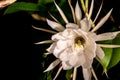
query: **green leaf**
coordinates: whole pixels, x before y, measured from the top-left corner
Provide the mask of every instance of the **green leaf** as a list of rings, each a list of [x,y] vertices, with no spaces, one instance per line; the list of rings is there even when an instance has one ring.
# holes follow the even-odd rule
[[[73,69],[69,69],[71,70],[67,70],[66,73],[66,78],[67,80],[71,80],[71,74],[73,73]]]
[[[103,48],[103,49],[105,53],[105,57],[104,58],[100,60],[100,62],[103,68],[104,72],[106,72],[111,68],[118,64],[120,61],[120,48]],[[107,43],[112,44],[120,45],[120,33],[115,39],[103,42],[103,43]]]
[[[103,50],[105,54],[104,58],[100,59],[99,61],[101,64],[103,68],[103,71],[106,72],[107,72],[108,69],[107,69],[111,59],[112,55],[112,53],[113,49],[111,48],[103,48]],[[112,40],[108,40],[110,41],[105,41],[101,43],[106,43],[109,44],[107,43],[111,44],[112,42]]]
[[[41,4],[46,4],[51,3],[55,0],[38,0],[38,3]]]
[[[34,3],[22,2],[17,2],[15,3],[14,3],[7,8],[4,13],[5,14],[9,14],[14,13],[20,11],[39,11],[39,6],[38,5]]]
[[[108,69],[112,68],[113,67],[118,63],[120,62],[120,48],[115,48],[114,47],[113,52],[110,63],[109,64]],[[118,37],[113,40],[113,44],[117,44],[118,45],[119,44],[120,46],[120,36]]]
[[[108,69],[107,69],[111,59],[112,55],[112,49],[110,48],[103,48],[103,49],[105,53],[105,54],[104,58],[100,60],[101,65],[102,63],[103,71],[106,72],[107,72]]]
[[[48,71],[47,74],[47,80],[52,80],[52,71]]]

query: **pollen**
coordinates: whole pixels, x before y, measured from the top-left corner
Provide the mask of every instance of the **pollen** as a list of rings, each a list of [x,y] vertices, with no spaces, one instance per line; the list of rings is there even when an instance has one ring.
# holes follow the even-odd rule
[[[83,47],[85,43],[85,39],[84,38],[80,36],[81,37],[76,37],[75,40],[75,46],[78,48],[83,48]]]

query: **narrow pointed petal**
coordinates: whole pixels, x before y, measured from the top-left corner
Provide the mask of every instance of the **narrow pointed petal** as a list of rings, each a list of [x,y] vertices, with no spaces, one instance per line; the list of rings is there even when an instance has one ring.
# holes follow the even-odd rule
[[[77,68],[75,66],[73,74],[73,80],[76,80],[77,72]]]
[[[57,32],[50,30],[42,28],[37,28],[39,27],[32,26],[33,28],[38,30],[50,33],[54,34],[57,33]]]
[[[80,7],[78,3],[78,1],[77,1],[75,9],[75,14],[78,26],[79,24],[79,23],[82,17],[82,13]]]
[[[46,44],[54,42],[51,40],[44,40],[46,41],[41,41],[34,44]]]
[[[54,20],[58,23],[61,23],[49,12],[48,11],[49,14],[53,19]]]
[[[55,41],[48,49],[46,49],[49,53],[53,53],[56,46],[56,45]]]
[[[58,59],[56,59],[56,60],[52,62],[49,66],[44,72],[50,71],[51,70],[57,66],[61,61]]]
[[[99,9],[95,18],[93,21],[93,23],[95,23],[99,15],[103,5],[103,0],[102,1],[102,2]]]
[[[82,68],[84,80],[90,80],[91,78],[91,72],[89,68],[88,69],[86,68]]]
[[[91,70],[93,77],[94,75],[95,80],[99,80],[98,79],[93,68],[91,66]]]
[[[94,0],[92,0],[89,13],[88,16],[88,21],[90,19],[93,11],[94,5]]]
[[[120,45],[116,45],[108,44],[97,44],[98,46],[106,48],[120,48]]]
[[[114,39],[117,35],[118,33],[119,35],[120,31],[115,31],[117,32],[110,32],[104,33],[97,35],[96,40],[97,41],[109,40]]]
[[[61,16],[65,22],[65,23],[69,23],[69,22],[66,17],[62,10],[61,9],[56,3],[54,0],[54,3],[59,12]]]
[[[97,53],[98,58],[102,59],[105,55],[104,52],[100,46],[97,46],[96,51],[96,55]]]
[[[53,21],[47,19],[47,22],[50,27],[57,31],[63,31],[65,28],[60,24]]]
[[[75,24],[76,22],[75,13],[73,8],[71,4],[71,0],[68,0],[69,5],[71,9],[72,14],[74,22]]]
[[[85,17],[84,20],[83,18],[80,22],[81,29],[88,32],[90,30],[91,26],[89,22]]]
[[[96,27],[92,29],[92,32],[94,32],[98,30],[107,20],[111,14],[111,13],[113,9],[112,9],[106,14],[107,15],[103,17],[96,26]]]
[[[62,66],[61,66],[58,71],[56,75],[53,80],[57,80],[56,79],[60,73],[62,69]]]

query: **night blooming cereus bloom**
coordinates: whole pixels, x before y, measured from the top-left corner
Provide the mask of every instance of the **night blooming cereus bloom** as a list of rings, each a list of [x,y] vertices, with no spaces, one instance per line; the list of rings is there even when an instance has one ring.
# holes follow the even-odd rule
[[[110,48],[115,48],[120,47],[120,45],[101,44],[97,44],[96,41],[110,40],[115,38],[118,33],[120,33],[120,31],[103,33],[101,34],[97,34],[95,33],[107,20],[111,14],[112,10],[112,8],[96,25],[95,22],[99,15],[102,7],[102,3],[101,5],[96,16],[94,20],[91,19],[92,13],[93,12],[94,0],[91,1],[90,9],[88,10],[86,9],[88,9],[84,3],[84,2],[85,1],[81,0],[82,6],[82,8],[85,14],[85,15],[84,19],[82,16],[82,12],[78,2],[76,4],[75,9],[72,7],[71,2],[72,1],[68,0],[69,5],[73,16],[74,23],[69,22],[63,11],[61,9],[56,3],[54,0],[54,3],[61,16],[66,24],[65,28],[55,17],[50,14],[51,16],[55,21],[52,21],[48,19],[47,20],[48,25],[55,30],[59,32],[58,33],[53,31],[40,28],[40,30],[46,31],[49,32],[54,33],[54,34],[51,39],[53,40],[51,40],[38,42],[37,44],[40,44],[52,42],[51,46],[47,49],[48,53],[53,53],[53,54],[57,59],[52,63],[50,65],[44,72],[50,71],[51,70],[56,66],[61,63],[62,64],[53,80],[57,79],[56,78],[59,74],[62,69],[64,70],[68,70],[74,68],[73,75],[73,80],[76,80],[77,70],[77,68],[81,66],[82,67],[84,80],[90,80],[90,79],[93,73],[94,78],[97,80],[97,78],[92,67],[92,65],[94,58],[102,59],[104,56],[104,52],[101,47]]]

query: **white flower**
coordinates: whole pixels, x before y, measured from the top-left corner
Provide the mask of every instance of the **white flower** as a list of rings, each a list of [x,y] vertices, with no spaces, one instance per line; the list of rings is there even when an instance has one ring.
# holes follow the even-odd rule
[[[91,18],[93,10],[94,0],[92,0],[89,12],[86,12],[88,10],[85,10],[85,6],[83,3],[83,10],[85,13],[85,16],[82,20],[82,13],[78,3],[78,1],[75,8],[75,12],[70,2],[70,0],[68,0],[72,13],[74,21],[74,23],[70,23],[66,17],[63,12],[58,5],[54,2],[56,7],[58,10],[60,14],[64,21],[65,21],[66,25],[65,27],[60,24],[56,18],[51,15],[51,17],[56,21],[52,21],[48,19],[47,20],[48,25],[52,28],[59,32],[53,35],[52,38],[53,43],[51,45],[47,50],[49,53],[53,53],[53,55],[58,59],[51,63],[51,64],[44,72],[48,71],[52,69],[60,63],[62,64],[62,65],[58,71],[54,79],[55,80],[55,79],[62,69],[63,68],[64,70],[68,70],[74,67],[73,80],[75,80],[76,76],[76,72],[78,67],[82,66],[83,70],[83,75],[85,80],[90,80],[91,76],[91,72],[94,74],[94,73],[93,68],[92,70],[92,65],[94,58],[98,57],[100,59],[104,57],[104,52],[101,47],[105,47],[112,48],[120,47],[120,45],[115,45],[101,44],[97,44],[96,41],[110,40],[115,38],[118,33],[120,33],[120,31],[115,32],[111,32],[99,34],[94,33],[106,22],[106,21],[109,17],[112,11],[112,8],[95,26],[95,22],[99,14],[102,7],[102,3],[96,17],[92,22]],[[96,80],[96,76],[94,75],[94,76]]]

